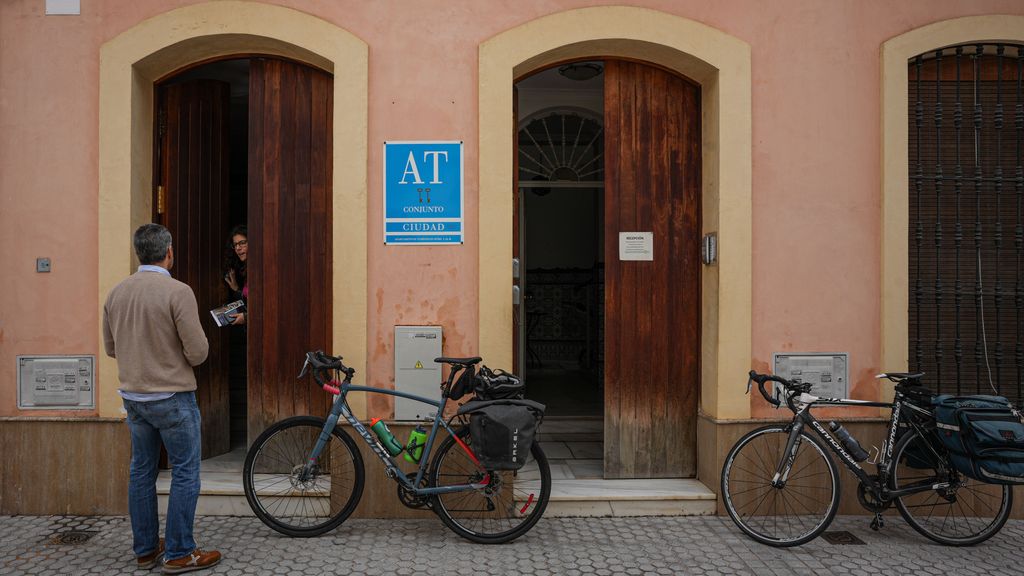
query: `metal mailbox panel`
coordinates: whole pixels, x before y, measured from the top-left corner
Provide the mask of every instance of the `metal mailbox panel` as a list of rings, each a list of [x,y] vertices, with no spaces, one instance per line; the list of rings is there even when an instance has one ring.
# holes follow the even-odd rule
[[[789,380],[813,383],[811,394],[821,397],[830,398],[848,398],[849,391],[848,372],[848,353],[773,353],[773,373]]]
[[[17,356],[18,366],[18,409],[95,409],[94,365],[95,361],[93,356]]]
[[[395,326],[395,390],[433,399],[440,400],[441,365],[434,362],[434,358],[440,357],[442,349],[442,330],[440,326]],[[435,407],[405,398],[395,397],[395,420],[423,420],[436,412]]]

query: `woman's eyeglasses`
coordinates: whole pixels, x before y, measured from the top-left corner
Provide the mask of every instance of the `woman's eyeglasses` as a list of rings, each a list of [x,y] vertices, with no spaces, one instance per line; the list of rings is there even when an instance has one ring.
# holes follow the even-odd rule
[[[247,240],[243,240],[236,242],[232,243],[232,247],[236,249],[240,247],[247,246],[248,242]]]

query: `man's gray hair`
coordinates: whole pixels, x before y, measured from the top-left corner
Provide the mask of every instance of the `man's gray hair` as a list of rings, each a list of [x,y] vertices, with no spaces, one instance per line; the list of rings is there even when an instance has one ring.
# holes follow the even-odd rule
[[[162,225],[151,223],[140,226],[134,234],[134,248],[141,265],[158,263],[164,260],[172,243],[172,237],[169,231]]]

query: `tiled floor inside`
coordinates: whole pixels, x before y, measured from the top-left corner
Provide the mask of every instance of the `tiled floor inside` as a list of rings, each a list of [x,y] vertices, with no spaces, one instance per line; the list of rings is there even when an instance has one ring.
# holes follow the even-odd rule
[[[548,418],[542,423],[539,443],[549,461],[553,480],[578,479],[603,479],[603,422],[596,418]]]

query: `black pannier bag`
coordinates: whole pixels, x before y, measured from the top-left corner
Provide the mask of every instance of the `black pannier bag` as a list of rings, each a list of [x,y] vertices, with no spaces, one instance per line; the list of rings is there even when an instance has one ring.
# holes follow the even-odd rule
[[[505,372],[500,369],[491,370],[484,365],[476,376],[475,385],[475,395],[478,400],[519,399],[524,398],[524,385],[520,379],[513,374]]]
[[[488,401],[473,400],[460,407],[458,414],[469,414],[472,451],[477,457],[484,468],[488,470],[518,470],[525,464],[534,441],[535,435],[543,417],[545,406],[539,403],[522,399],[501,399]]]
[[[1019,412],[1013,409],[1006,398],[998,396],[961,396],[941,395],[934,398],[937,433],[942,443],[950,452],[954,466],[962,473],[979,481],[995,484],[1024,484],[1024,423]]]

